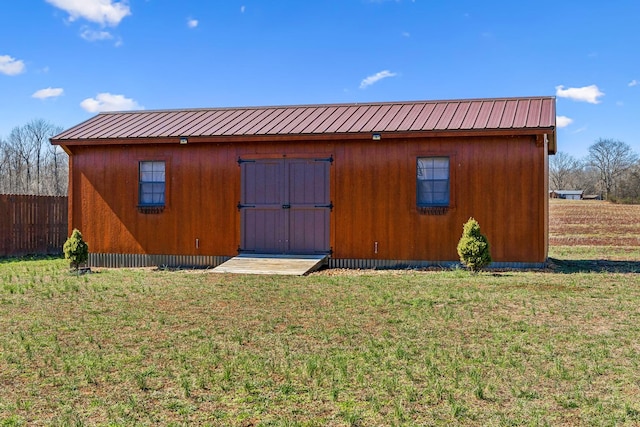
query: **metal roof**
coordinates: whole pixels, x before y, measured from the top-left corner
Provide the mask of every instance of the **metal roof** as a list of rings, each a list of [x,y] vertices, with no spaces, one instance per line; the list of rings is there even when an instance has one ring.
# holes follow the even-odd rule
[[[555,193],[561,195],[579,195],[584,193],[584,190],[551,190],[550,193]]]
[[[175,110],[110,112],[100,114],[53,137],[51,141],[56,144],[73,144],[88,140],[105,140],[139,138],[277,136],[377,133],[394,133],[472,131],[545,130],[551,133],[555,143],[555,97],[550,97],[513,98],[396,102],[349,104],[189,109]]]

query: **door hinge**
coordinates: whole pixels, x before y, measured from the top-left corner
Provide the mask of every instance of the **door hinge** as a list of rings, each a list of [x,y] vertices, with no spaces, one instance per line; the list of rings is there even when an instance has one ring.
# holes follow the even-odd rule
[[[246,160],[239,157],[237,161],[238,165],[240,165],[244,163],[254,163],[257,161],[253,160]]]
[[[333,163],[334,160],[332,154],[330,157],[326,158],[320,158],[314,159],[315,161],[320,162],[326,162]]]
[[[317,208],[329,208],[332,212],[332,210],[334,206],[332,202],[328,204],[316,205],[313,207]]]

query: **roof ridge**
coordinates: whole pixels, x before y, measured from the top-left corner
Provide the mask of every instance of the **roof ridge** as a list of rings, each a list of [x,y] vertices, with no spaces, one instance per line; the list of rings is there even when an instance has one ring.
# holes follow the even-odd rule
[[[277,109],[320,107],[337,107],[368,106],[401,105],[428,104],[440,103],[461,102],[488,102],[518,100],[549,99],[555,99],[556,97],[551,95],[547,96],[543,95],[539,96],[501,97],[491,98],[471,98],[449,99],[417,100],[365,102],[326,103],[310,104],[284,104],[240,106],[208,107],[175,108],[163,109],[151,109],[108,111],[98,113],[96,116],[104,115],[125,114],[138,114],[151,113],[174,112],[212,111],[237,110]]]

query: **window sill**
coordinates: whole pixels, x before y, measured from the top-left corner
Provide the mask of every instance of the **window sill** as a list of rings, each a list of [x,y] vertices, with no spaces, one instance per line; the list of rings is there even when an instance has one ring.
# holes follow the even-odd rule
[[[418,213],[422,215],[444,215],[449,211],[449,207],[447,206],[438,206],[424,207],[418,206],[417,209]]]
[[[139,213],[148,214],[159,214],[163,212],[165,208],[165,206],[138,206],[138,211]]]

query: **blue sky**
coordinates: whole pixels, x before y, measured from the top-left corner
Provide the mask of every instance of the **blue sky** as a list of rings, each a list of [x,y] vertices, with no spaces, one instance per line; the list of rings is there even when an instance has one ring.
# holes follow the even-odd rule
[[[0,6],[0,137],[7,138],[12,128],[39,117],[66,129],[104,110],[151,109],[419,100],[556,95],[559,149],[581,158],[598,137],[620,139],[640,153],[640,3],[636,0],[594,1],[552,0],[524,1],[430,0],[223,0],[4,0]]]

